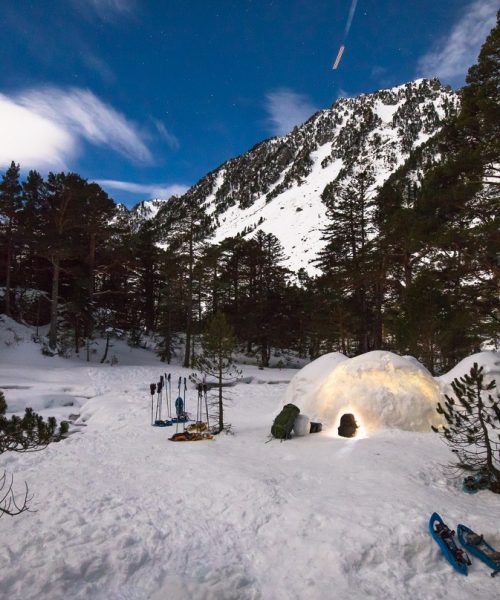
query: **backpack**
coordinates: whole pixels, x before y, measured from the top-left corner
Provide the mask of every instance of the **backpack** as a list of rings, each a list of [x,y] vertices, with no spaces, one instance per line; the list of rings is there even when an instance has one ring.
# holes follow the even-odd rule
[[[271,430],[271,435],[278,439],[285,440],[291,438],[291,431],[292,431],[295,419],[300,412],[300,409],[296,406],[292,404],[286,404],[282,410],[274,420]]]

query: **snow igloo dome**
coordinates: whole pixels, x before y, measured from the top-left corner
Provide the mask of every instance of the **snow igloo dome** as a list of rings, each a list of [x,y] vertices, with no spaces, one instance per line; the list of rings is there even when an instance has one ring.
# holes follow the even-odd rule
[[[395,428],[412,431],[429,431],[431,426],[442,424],[435,408],[440,399],[440,387],[425,367],[412,357],[402,357],[387,351],[373,351],[350,359],[339,353],[333,353],[322,356],[305,367],[294,376],[286,390],[285,403],[293,403],[312,420],[322,422],[324,429],[335,428],[331,431],[336,433],[342,414],[353,414],[360,428],[358,433],[361,435],[385,428]]]

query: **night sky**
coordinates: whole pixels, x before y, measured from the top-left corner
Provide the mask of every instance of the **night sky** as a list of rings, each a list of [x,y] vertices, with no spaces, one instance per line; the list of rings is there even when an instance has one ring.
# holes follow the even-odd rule
[[[462,86],[467,69],[476,59],[480,47],[495,21],[496,0],[358,0],[339,69],[332,70],[353,0],[194,0],[190,2],[139,0],[4,0],[0,18],[0,168],[3,172],[12,159],[20,163],[24,174],[33,167],[45,174],[50,170],[72,170],[91,180],[99,181],[115,200],[131,204],[142,199],[179,193],[215,167],[269,136],[286,133],[316,110],[330,106],[338,97],[389,87],[423,76],[437,77],[456,88]]]

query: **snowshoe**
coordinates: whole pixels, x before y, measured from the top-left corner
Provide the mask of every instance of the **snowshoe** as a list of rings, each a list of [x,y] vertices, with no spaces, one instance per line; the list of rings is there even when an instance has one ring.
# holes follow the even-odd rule
[[[480,490],[488,489],[490,485],[490,479],[489,475],[487,471],[482,469],[473,475],[465,477],[462,488],[464,492],[471,494],[475,494]]]
[[[429,523],[429,532],[438,545],[442,553],[455,570],[464,575],[468,576],[468,567],[471,563],[470,559],[466,552],[458,547],[454,539],[455,532],[449,529],[438,513],[433,513],[430,518]]]
[[[184,423],[189,421],[189,417],[187,413],[182,413],[177,416],[178,417],[174,417],[170,420],[172,420],[172,423]]]
[[[462,546],[473,555],[477,557],[493,570],[491,574],[492,577],[496,576],[500,571],[500,552],[496,551],[492,546],[485,541],[483,536],[477,534],[469,528],[462,524],[459,524],[457,530],[457,536]]]
[[[172,426],[172,421],[170,420],[155,420],[154,425],[154,426],[159,427],[165,427]]]

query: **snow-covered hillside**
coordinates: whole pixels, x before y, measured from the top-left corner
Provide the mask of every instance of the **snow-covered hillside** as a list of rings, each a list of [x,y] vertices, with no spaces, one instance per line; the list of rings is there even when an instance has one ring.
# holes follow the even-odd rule
[[[353,175],[362,170],[371,169],[375,177],[375,188],[379,186],[407,160],[411,153],[439,131],[443,120],[455,112],[458,105],[458,96],[437,81],[420,79],[394,88],[336,101],[331,108],[316,113],[304,124],[285,136],[266,140],[241,156],[228,161],[199,181],[185,194],[204,206],[214,220],[216,242],[241,233],[249,235],[257,228],[276,235],[284,246],[288,266],[295,271],[302,267],[312,270],[310,263],[321,247],[321,231],[325,224],[325,207],[320,197],[327,184],[335,180],[348,182]]]
[[[135,366],[131,349],[117,348],[120,361],[117,366],[42,357],[20,328],[3,335],[0,380],[8,401],[18,410],[37,399],[42,413],[66,416],[68,410],[80,414],[67,439],[35,454],[1,454],[0,469],[13,473],[20,491],[26,479],[34,496],[31,513],[0,519],[0,597],[12,600],[165,600],[309,600],[370,598],[432,600],[441,598],[493,600],[498,597],[498,579],[490,579],[488,569],[475,559],[467,579],[453,571],[426,530],[429,516],[436,509],[454,529],[460,521],[483,533],[492,544],[500,548],[498,496],[484,490],[473,496],[461,492],[460,481],[446,478],[442,467],[452,455],[436,434],[385,429],[363,438],[341,439],[331,430],[281,443],[266,443],[272,420],[281,407],[288,382],[297,371],[243,367],[247,382],[235,386],[227,415],[237,433],[208,441],[174,444],[167,440],[173,429],[151,428],[149,383],[169,369],[174,379],[190,371],[161,363],[152,355],[139,350]],[[76,400],[72,407],[42,405],[50,397]],[[478,355],[490,363],[492,374],[499,354]],[[196,391],[188,389],[188,411],[194,408]],[[332,361],[322,361],[321,370],[331,368]]]
[[[118,211],[117,219],[126,222],[132,231],[136,231],[145,222],[154,219],[160,209],[169,199],[152,199],[150,200],[145,200],[138,203],[132,208],[129,210],[125,205],[121,204],[117,205]]]

